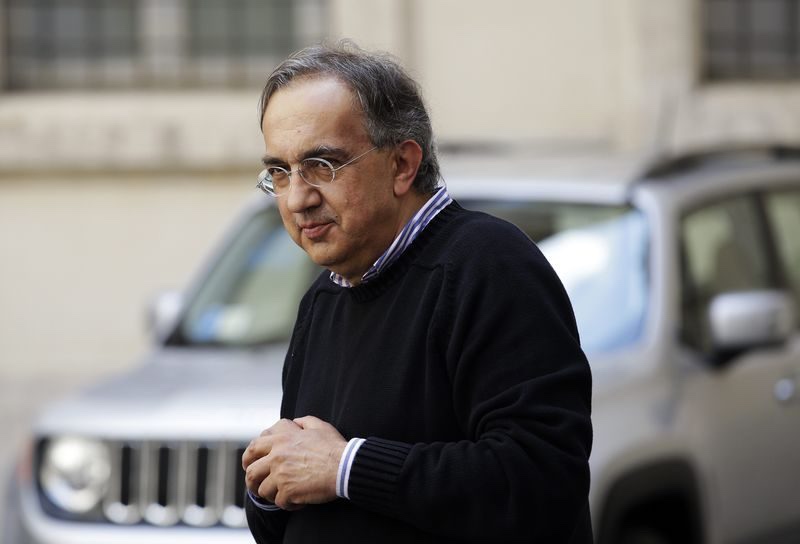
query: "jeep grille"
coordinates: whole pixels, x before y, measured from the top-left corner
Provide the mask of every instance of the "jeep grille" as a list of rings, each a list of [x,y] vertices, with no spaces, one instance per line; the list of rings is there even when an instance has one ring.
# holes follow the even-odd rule
[[[109,521],[119,524],[131,524],[143,522],[159,526],[169,526],[181,523],[198,527],[221,525],[232,527],[246,527],[244,508],[245,487],[241,459],[244,449],[240,444],[196,442],[123,442],[109,442],[112,465],[112,477],[108,492],[103,504],[103,512]]]

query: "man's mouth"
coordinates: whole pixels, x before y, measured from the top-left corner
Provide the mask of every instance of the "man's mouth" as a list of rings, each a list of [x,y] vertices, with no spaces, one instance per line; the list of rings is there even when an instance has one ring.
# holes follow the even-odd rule
[[[298,225],[302,235],[311,240],[314,240],[322,238],[333,224],[333,222],[313,222],[301,224]]]

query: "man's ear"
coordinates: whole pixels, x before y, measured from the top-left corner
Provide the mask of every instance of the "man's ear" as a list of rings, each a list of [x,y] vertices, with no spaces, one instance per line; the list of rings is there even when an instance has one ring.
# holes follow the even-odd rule
[[[422,149],[416,141],[412,140],[407,140],[397,145],[395,151],[394,192],[395,196],[401,196],[406,194],[412,187],[418,171],[422,158]]]

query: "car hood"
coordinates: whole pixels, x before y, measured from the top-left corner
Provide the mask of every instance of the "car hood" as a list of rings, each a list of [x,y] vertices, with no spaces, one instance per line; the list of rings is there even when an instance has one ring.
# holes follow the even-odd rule
[[[220,440],[247,441],[278,420],[281,397],[281,372],[286,346],[281,345],[258,350],[171,348],[157,350],[136,368],[47,406],[34,425],[34,434],[41,435],[66,434],[116,439]],[[596,424],[602,420],[603,407],[628,380],[635,379],[642,369],[642,354],[636,350],[592,358],[595,417]]]
[[[228,349],[169,348],[156,351],[141,365],[131,371],[100,383],[51,405],[39,417],[34,427],[37,435],[73,434],[111,439],[133,439],[248,440],[278,420],[281,396],[281,369],[286,345],[254,351],[239,351]]]

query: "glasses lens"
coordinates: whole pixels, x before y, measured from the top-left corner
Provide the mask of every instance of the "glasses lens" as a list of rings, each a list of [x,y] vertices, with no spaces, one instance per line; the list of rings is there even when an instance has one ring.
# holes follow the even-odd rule
[[[319,186],[331,182],[334,177],[334,170],[332,165],[326,160],[317,158],[310,158],[304,160],[301,164],[300,174],[307,183],[315,186]]]
[[[280,167],[270,167],[265,170],[266,174],[265,179],[265,183],[275,195],[280,195],[288,192],[290,183],[290,175],[288,171]]]
[[[268,195],[275,196],[275,193],[272,187],[271,179],[268,179],[267,170],[263,169],[257,177],[257,183],[256,187]]]

